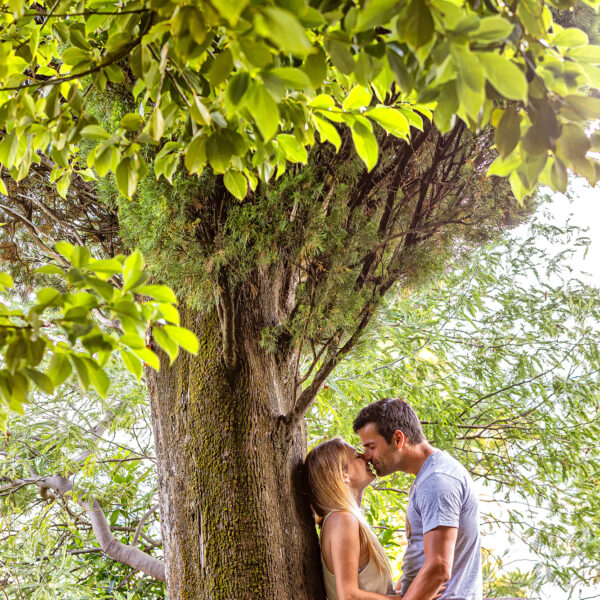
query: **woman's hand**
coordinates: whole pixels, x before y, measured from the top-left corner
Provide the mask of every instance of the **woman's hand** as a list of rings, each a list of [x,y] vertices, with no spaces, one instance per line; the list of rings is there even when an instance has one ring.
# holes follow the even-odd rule
[[[387,597],[390,599],[401,600],[403,597],[400,591],[400,580],[396,585],[396,592],[394,596],[388,595]],[[442,595],[446,588],[446,586],[445,585],[440,588],[436,594],[432,599],[433,600],[438,600]]]

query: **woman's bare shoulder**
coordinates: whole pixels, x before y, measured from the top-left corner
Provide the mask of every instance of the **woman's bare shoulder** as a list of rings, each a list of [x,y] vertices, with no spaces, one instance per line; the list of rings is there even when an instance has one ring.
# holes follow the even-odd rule
[[[326,528],[331,531],[341,528],[350,528],[354,526],[358,526],[358,518],[352,513],[348,511],[336,511],[329,514],[323,525],[323,532]]]

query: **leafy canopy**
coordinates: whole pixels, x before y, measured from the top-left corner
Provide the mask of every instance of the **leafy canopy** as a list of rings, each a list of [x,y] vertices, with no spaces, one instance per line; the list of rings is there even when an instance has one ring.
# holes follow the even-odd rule
[[[530,193],[538,180],[564,191],[568,167],[594,184],[600,177],[600,164],[588,152],[599,149],[598,135],[585,132],[585,124],[600,114],[600,100],[585,94],[588,87],[600,87],[600,47],[589,45],[585,32],[553,23],[550,6],[564,10],[574,5],[573,0],[554,0],[547,5],[531,0],[511,4],[495,1],[432,0],[345,2],[290,0],[197,1],[192,4],[179,0],[38,2],[30,5],[23,0],[2,3],[0,42],[0,126],[5,129],[0,146],[0,162],[16,181],[25,177],[31,165],[45,155],[54,161],[52,179],[65,196],[74,172],[91,179],[113,172],[120,192],[130,199],[151,163],[156,176],[171,180],[182,160],[190,173],[201,173],[207,164],[222,177],[229,192],[240,199],[261,180],[266,182],[284,172],[288,163],[306,163],[309,148],[318,140],[340,149],[340,127],[349,127],[357,152],[370,171],[379,158],[375,126],[408,140],[411,127],[421,128],[422,116],[431,117],[442,132],[450,131],[458,117],[475,131],[490,124],[496,129],[496,146],[500,156],[489,169],[492,174],[507,176],[518,199]],[[86,111],[86,96],[92,88],[103,90],[107,83],[123,88],[131,101],[131,110],[108,130]],[[83,139],[91,140],[92,148],[85,158],[78,152]],[[585,0],[597,10],[599,0]]]
[[[87,248],[59,241],[55,247],[63,261],[63,269],[55,265],[46,265],[37,270],[40,275],[58,276],[54,286],[38,288],[35,299],[28,308],[12,308],[9,303],[0,303],[0,348],[5,364],[0,371],[0,429],[6,429],[7,409],[22,413],[33,384],[44,393],[51,394],[74,372],[83,390],[94,388],[103,398],[107,395],[111,381],[104,368],[113,353],[119,353],[127,369],[141,380],[144,364],[157,370],[160,366],[159,356],[148,347],[145,336],[150,335],[174,362],[180,347],[192,353],[198,353],[198,340],[192,332],[180,326],[176,295],[168,286],[147,284],[149,275],[140,252],[102,260],[94,259]],[[5,293],[13,287],[12,278],[6,273],[0,273],[0,290]],[[95,316],[108,315],[111,329],[101,328]]]

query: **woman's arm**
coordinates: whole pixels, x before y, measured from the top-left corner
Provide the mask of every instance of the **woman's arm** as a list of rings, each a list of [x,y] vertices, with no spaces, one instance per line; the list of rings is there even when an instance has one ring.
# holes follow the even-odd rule
[[[323,550],[326,561],[330,566],[335,577],[338,600],[386,600],[393,598],[397,600],[398,596],[388,596],[358,589],[358,574],[360,555],[359,523],[355,516],[347,512],[337,512],[329,515],[323,531],[325,542]]]

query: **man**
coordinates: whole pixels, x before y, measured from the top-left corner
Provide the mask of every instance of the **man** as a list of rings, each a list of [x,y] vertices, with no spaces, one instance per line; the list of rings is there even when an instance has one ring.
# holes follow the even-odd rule
[[[365,450],[364,455],[380,477],[398,471],[414,474],[415,478],[410,488],[406,519],[406,532],[408,544],[403,560],[403,574],[395,589],[400,586],[404,600],[432,600],[443,586],[441,600],[482,600],[482,584],[478,497],[471,478],[465,468],[447,453],[433,447],[425,440],[418,417],[408,404],[398,399],[386,398],[364,407],[354,420],[354,430],[360,437]]]

